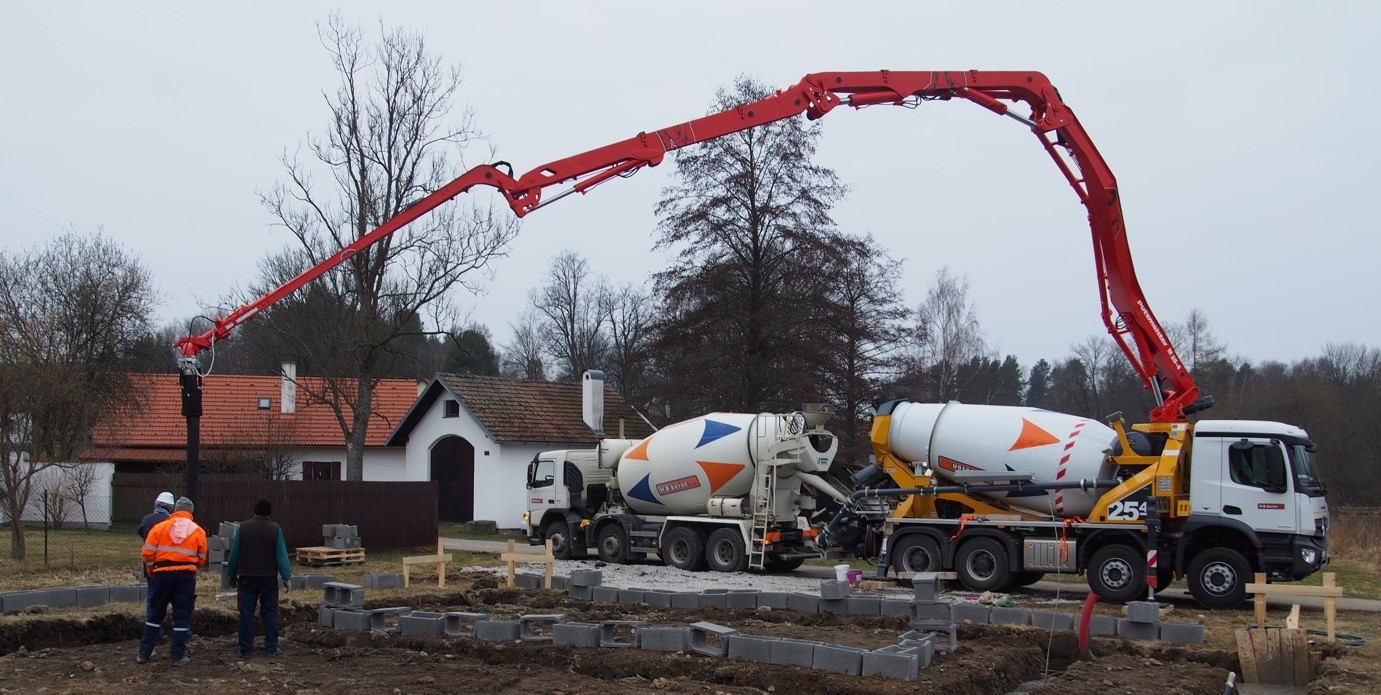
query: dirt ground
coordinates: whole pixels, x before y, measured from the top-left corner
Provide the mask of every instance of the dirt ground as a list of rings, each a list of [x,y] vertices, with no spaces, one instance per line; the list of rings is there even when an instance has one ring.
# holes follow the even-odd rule
[[[284,604],[282,655],[241,660],[234,639],[235,619],[230,605],[201,605],[194,619],[193,665],[175,669],[168,665],[165,645],[148,666],[133,662],[142,618],[132,609],[82,617],[55,613],[5,617],[0,630],[0,692],[147,693],[152,692],[281,693],[551,693],[555,695],[621,695],[635,693],[945,694],[1002,695],[1016,691],[1064,695],[1138,693],[1221,693],[1228,673],[1238,664],[1229,642],[1214,638],[1206,647],[1189,648],[1094,639],[1095,660],[1079,662],[1074,634],[989,626],[961,625],[959,652],[939,655],[915,682],[845,676],[806,669],[706,657],[699,654],[557,647],[538,643],[497,643],[460,639],[412,639],[389,633],[344,633],[317,627],[315,604],[288,601]],[[788,636],[867,648],[892,644],[908,627],[904,618],[796,614],[791,611],[706,609],[693,614],[570,600],[561,593],[500,589],[492,575],[461,574],[445,593],[415,594],[406,603],[415,609],[476,611],[507,619],[530,613],[565,613],[569,621],[645,620],[653,624],[682,625],[704,619],[755,635]],[[1360,662],[1378,660],[1373,647],[1360,652],[1335,647],[1310,693],[1375,693],[1378,683]],[[400,605],[396,597],[369,602],[368,608]]]

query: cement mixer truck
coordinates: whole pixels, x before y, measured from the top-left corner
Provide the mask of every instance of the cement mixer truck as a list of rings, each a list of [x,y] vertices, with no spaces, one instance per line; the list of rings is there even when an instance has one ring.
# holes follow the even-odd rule
[[[1103,599],[1121,602],[1153,594],[1177,576],[1184,577],[1194,598],[1207,607],[1231,607],[1245,601],[1245,586],[1258,571],[1275,580],[1298,580],[1327,563],[1328,509],[1313,454],[1315,448],[1304,429],[1276,422],[1212,420],[1141,424],[1129,428],[1116,416],[1109,426],[1090,419],[1032,408],[978,405],[913,403],[902,400],[879,405],[871,430],[874,463],[854,478],[859,488],[825,529],[825,541],[848,546],[866,533],[881,531],[880,572],[953,571],[968,590],[995,591],[1029,585],[1051,572],[1086,573],[1090,588]]]
[[[843,501],[844,495],[818,476],[830,467],[839,443],[823,426],[832,413],[824,406],[786,414],[715,413],[667,426],[643,440],[603,439],[594,449],[545,451],[535,456],[528,469],[527,536],[532,545],[550,540],[557,558],[583,557],[592,548],[604,562],[623,563],[635,558],[655,555],[668,565],[686,570],[741,571],[747,569],[786,571],[821,553],[815,541],[817,533],[805,520],[816,508],[815,490]]]

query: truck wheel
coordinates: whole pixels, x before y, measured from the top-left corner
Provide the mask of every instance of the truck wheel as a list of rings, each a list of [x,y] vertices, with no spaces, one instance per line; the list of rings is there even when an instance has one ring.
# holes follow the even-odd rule
[[[710,536],[706,544],[705,559],[710,569],[722,572],[740,572],[746,570],[748,566],[746,547],[739,529],[735,527],[726,527],[715,530]]]
[[[558,560],[567,560],[571,558],[572,550],[569,525],[565,520],[556,520],[548,523],[543,529],[543,538],[551,542],[553,557]]]
[[[891,563],[896,573],[932,572],[940,571],[942,562],[939,545],[934,539],[926,535],[913,533],[902,538],[890,549]]]
[[[769,555],[764,558],[764,571],[770,573],[783,573],[792,571],[800,567],[804,562],[805,558],[795,558],[787,559],[783,558],[779,555]]]
[[[1126,545],[1114,544],[1099,549],[1093,554],[1087,567],[1088,581],[1091,590],[1101,598],[1110,602],[1123,603],[1133,600],[1146,593],[1146,571],[1144,554]]]
[[[1016,588],[1027,587],[1043,579],[1046,573],[1043,571],[1022,571],[1013,573],[1010,586]]]
[[[689,527],[682,526],[670,530],[664,535],[662,553],[666,565],[688,571],[699,571],[705,569],[705,550],[704,539],[696,530]]]
[[[1003,589],[1009,583],[1011,576],[1009,569],[1010,565],[1005,549],[1000,541],[989,537],[977,537],[967,542],[960,548],[956,562],[956,569],[960,582],[971,591],[995,591]]]
[[[1209,608],[1235,608],[1246,600],[1245,586],[1251,576],[1250,564],[1242,554],[1230,548],[1216,547],[1201,551],[1188,565],[1187,580],[1190,593],[1199,603]]]
[[[627,536],[620,524],[612,523],[600,530],[597,541],[598,556],[602,561],[613,564],[625,564],[629,557]]]

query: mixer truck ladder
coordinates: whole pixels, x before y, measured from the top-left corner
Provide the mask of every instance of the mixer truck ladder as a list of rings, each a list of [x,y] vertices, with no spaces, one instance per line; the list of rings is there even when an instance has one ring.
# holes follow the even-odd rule
[[[763,569],[765,562],[768,529],[775,520],[776,478],[775,466],[769,462],[758,462],[755,474],[757,478],[754,485],[758,493],[753,512],[749,552],[749,568]]]

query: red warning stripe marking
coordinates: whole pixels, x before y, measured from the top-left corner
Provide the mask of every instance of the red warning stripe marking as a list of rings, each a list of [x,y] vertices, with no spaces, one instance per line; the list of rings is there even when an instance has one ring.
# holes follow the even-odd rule
[[[1073,428],[1066,443],[1063,448],[1064,454],[1059,461],[1056,478],[1057,481],[1062,480],[1067,474],[1067,466],[1072,454],[1072,449],[1076,443],[1076,439],[1084,426],[1089,421],[1085,420],[1080,420]],[[1064,511],[1064,503],[1063,490],[1057,492],[1055,499],[1055,505],[1057,514],[1062,514]]]

